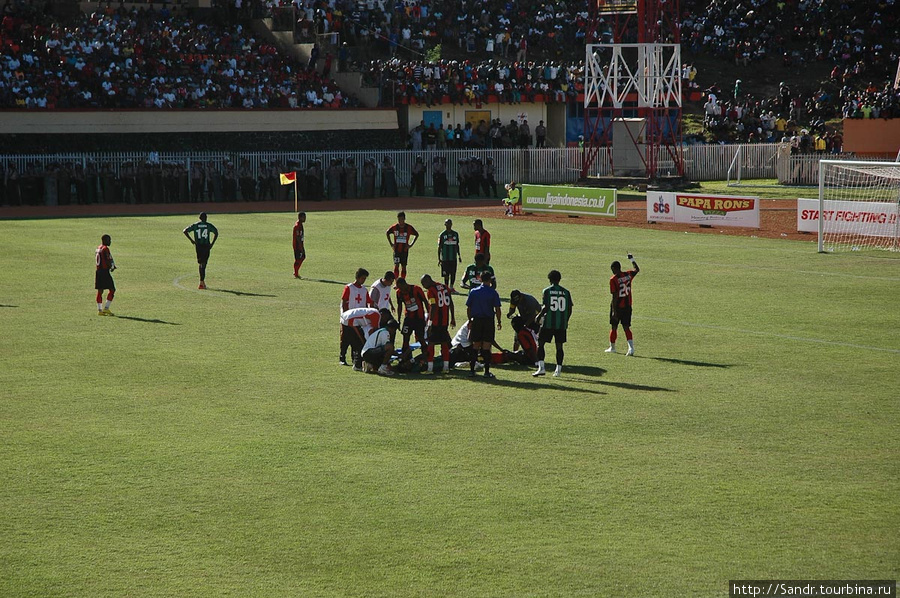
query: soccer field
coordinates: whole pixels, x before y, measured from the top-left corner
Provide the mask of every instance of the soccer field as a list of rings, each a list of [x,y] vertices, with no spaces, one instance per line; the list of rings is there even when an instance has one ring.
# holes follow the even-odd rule
[[[392,211],[308,213],[303,281],[292,279],[291,214],[209,214],[220,233],[207,272],[208,291],[199,291],[193,248],[180,232],[195,216],[0,221],[0,597],[242,596],[510,596],[725,596],[731,579],[896,579],[900,574],[900,261],[882,253],[817,254],[811,243],[486,218],[501,298],[516,288],[540,297],[549,269],[558,269],[575,302],[562,378],[535,378],[523,367],[497,366],[497,380],[469,379],[460,371],[446,377],[365,375],[337,365],[341,288],[361,265],[371,271],[370,283],[392,265],[385,231],[396,219]],[[631,251],[642,268],[634,284],[636,358],[607,354],[610,262]],[[407,213],[422,237],[410,253],[410,278],[438,274],[436,245],[445,213]],[[117,290],[112,317],[97,317],[93,286],[94,251],[104,233],[111,234]],[[472,248],[471,218],[453,216],[467,262]],[[499,344],[509,348],[513,336],[505,321]],[[464,297],[455,296],[457,314],[464,314]]]

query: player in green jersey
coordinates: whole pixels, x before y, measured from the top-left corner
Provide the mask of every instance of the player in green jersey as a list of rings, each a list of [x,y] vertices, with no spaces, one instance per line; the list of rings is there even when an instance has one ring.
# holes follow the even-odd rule
[[[538,339],[539,343],[538,352],[538,370],[532,374],[536,377],[545,375],[545,344],[553,339],[556,345],[556,368],[553,375],[556,377],[560,376],[564,357],[563,346],[567,339],[567,326],[572,314],[573,303],[570,292],[566,289],[560,286],[561,276],[560,271],[553,270],[548,273],[548,279],[551,284],[543,290],[542,308],[537,319],[543,319]]]
[[[199,221],[185,228],[182,232],[195,247],[199,269],[200,281],[198,289],[206,289],[205,278],[206,268],[211,250],[218,237],[218,232],[215,226],[211,223],[207,222],[207,214],[204,212],[199,214]]]
[[[451,219],[446,219],[444,223],[446,230],[442,232],[439,237],[438,250],[438,264],[441,268],[444,283],[449,289],[452,294],[456,292],[454,287],[456,278],[457,268],[457,264],[462,262],[459,244],[459,234],[451,228],[453,224]]]
[[[494,272],[492,267],[485,264],[486,259],[484,254],[479,253],[475,255],[475,263],[468,266],[460,284],[463,288],[470,289],[482,285],[482,274],[489,273],[493,278]],[[496,289],[496,279],[493,287]]]

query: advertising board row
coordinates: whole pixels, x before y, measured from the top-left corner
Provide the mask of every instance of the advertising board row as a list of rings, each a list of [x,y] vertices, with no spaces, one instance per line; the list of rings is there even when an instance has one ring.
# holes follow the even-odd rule
[[[900,205],[895,203],[826,200],[822,211],[831,231],[868,236],[887,237],[897,237],[900,221]],[[817,233],[820,208],[819,199],[800,198],[797,202],[797,231]]]
[[[759,201],[758,197],[720,196],[647,191],[647,220],[651,222],[662,222],[754,228],[759,228]]]

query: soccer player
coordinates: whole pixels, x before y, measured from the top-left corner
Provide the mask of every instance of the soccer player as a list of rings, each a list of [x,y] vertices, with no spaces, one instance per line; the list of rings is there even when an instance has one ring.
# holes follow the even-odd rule
[[[361,349],[370,333],[379,327],[382,315],[378,309],[365,307],[346,310],[340,317],[342,327],[342,338],[346,330],[346,339],[351,349],[351,354],[354,360],[353,371],[362,371]]]
[[[516,334],[514,341],[512,352],[504,351],[503,353],[504,361],[513,361],[524,365],[533,366],[537,363],[538,344],[538,340],[533,330],[526,326],[524,318],[521,316],[512,317],[511,324]]]
[[[428,340],[427,355],[428,360],[427,373],[433,373],[434,361],[434,349],[435,345],[441,344],[441,356],[443,364],[443,373],[449,373],[449,361],[451,339],[449,333],[448,326],[456,326],[454,305],[450,291],[445,285],[434,281],[430,275],[426,274],[421,277],[422,287],[427,290],[427,297],[429,304],[429,316],[426,331],[426,336]]]
[[[551,340],[555,340],[556,348],[556,367],[553,376],[557,378],[561,374],[564,355],[563,345],[567,339],[567,326],[572,313],[573,304],[570,293],[567,289],[560,286],[561,276],[560,271],[553,270],[548,273],[548,279],[551,284],[543,292],[543,306],[537,318],[544,318],[538,337],[538,370],[531,375],[536,377],[545,375],[545,344]]]
[[[507,314],[507,318],[512,318],[516,310],[526,326],[535,332],[539,331],[540,327],[537,323],[537,317],[540,312],[542,306],[534,296],[520,291],[516,289],[510,292],[510,306]]]
[[[206,269],[211,250],[218,237],[218,232],[215,226],[211,223],[207,222],[207,214],[203,212],[199,214],[199,221],[187,227],[183,231],[184,234],[195,247],[199,269],[200,282],[198,288],[201,289],[206,289],[205,278]]]
[[[477,358],[480,354],[483,361],[485,370],[484,377],[492,380],[496,376],[490,372],[491,359],[491,347],[495,338],[495,333],[492,320],[495,314],[497,323],[496,330],[501,330],[502,325],[501,304],[499,295],[493,287],[493,276],[485,275],[482,279],[482,284],[471,291],[467,299],[467,316],[470,322],[470,333],[469,337],[473,348],[470,364],[470,377],[474,377]]]
[[[387,230],[386,236],[393,251],[394,267],[394,272],[395,278],[400,277],[405,277],[407,272],[408,253],[410,248],[414,245],[417,240],[419,235],[415,228],[406,223],[406,217],[405,212],[398,212],[397,217],[398,221]]]
[[[415,340],[421,344],[422,353],[426,354],[425,332],[428,300],[422,288],[416,285],[409,285],[403,277],[397,279],[398,318],[405,310],[406,314],[403,320],[401,331],[403,338],[402,352],[406,352],[409,348],[411,335],[415,334]]]
[[[367,270],[363,268],[359,268],[356,272],[355,281],[346,285],[341,298],[341,314],[352,309],[368,307],[372,307],[372,302],[364,285],[369,274]],[[342,365],[348,365],[346,359],[346,351],[349,346],[355,332],[348,326],[342,325],[340,347],[339,363]]]
[[[300,279],[299,270],[305,258],[305,247],[304,242],[305,238],[304,225],[306,218],[305,212],[298,213],[298,219],[293,228],[294,269],[294,277]]]
[[[496,284],[495,274],[493,268],[485,263],[485,256],[482,254],[476,254],[475,259],[475,263],[468,266],[462,280],[461,286],[467,289],[471,289],[482,284],[482,280],[486,274],[490,275],[494,279]]]
[[[491,255],[490,251],[491,245],[491,235],[483,226],[482,219],[476,219],[473,223],[475,243],[475,253],[476,255],[480,253],[484,255],[485,264],[489,266],[491,259]]]
[[[610,291],[612,296],[610,314],[610,347],[604,352],[611,353],[616,353],[617,327],[621,324],[626,336],[628,347],[626,356],[634,356],[634,348],[633,335],[631,330],[632,308],[632,294],[631,283],[640,270],[631,253],[627,255],[633,266],[633,270],[622,271],[620,262],[616,261],[612,262],[611,267],[613,274],[610,279]]]
[[[373,305],[379,309],[386,309],[391,313],[395,313],[395,309],[392,301],[391,292],[395,277],[393,271],[386,271],[383,277],[377,281],[370,287],[369,296]]]
[[[116,266],[110,251],[111,239],[110,235],[106,234],[101,236],[101,243],[96,250],[96,260],[95,289],[97,290],[96,299],[99,316],[110,316],[114,315],[110,310],[110,305],[116,290],[111,274],[116,268]],[[108,290],[107,299],[104,307],[102,302],[103,298],[103,290]]]
[[[461,253],[459,245],[459,236],[457,232],[452,229],[452,220],[448,218],[444,221],[445,229],[439,237],[438,250],[438,263],[441,268],[442,274],[444,281],[444,285],[448,287],[451,294],[456,292],[454,287],[456,279],[457,267],[457,263],[461,263]]]

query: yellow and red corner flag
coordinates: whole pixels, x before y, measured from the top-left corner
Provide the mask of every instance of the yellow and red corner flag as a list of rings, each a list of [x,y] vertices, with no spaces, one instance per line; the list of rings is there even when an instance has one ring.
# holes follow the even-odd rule
[[[287,185],[292,184],[296,182],[296,171],[291,171],[293,172],[280,173],[280,181],[281,185]]]

